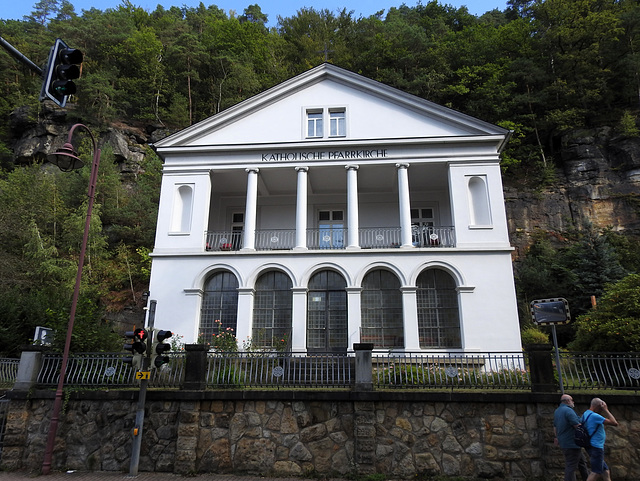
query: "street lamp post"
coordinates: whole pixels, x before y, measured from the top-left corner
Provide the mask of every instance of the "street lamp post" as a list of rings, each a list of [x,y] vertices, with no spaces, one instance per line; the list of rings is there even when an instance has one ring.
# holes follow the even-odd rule
[[[100,150],[94,137],[90,130],[84,124],[76,124],[71,127],[68,136],[67,141],[59,151],[48,156],[48,160],[65,172],[81,168],[84,164],[78,157],[71,143],[72,136],[76,128],[82,128],[88,132],[93,144],[93,160],[88,191],[88,208],[85,222],[84,233],[81,247],[75,284],[62,361],[50,424],[42,469],[42,475],[50,474],[52,458],[63,396],[63,389],[69,354],[73,328],[78,301],[84,261],[88,238],[99,164],[100,160]]]

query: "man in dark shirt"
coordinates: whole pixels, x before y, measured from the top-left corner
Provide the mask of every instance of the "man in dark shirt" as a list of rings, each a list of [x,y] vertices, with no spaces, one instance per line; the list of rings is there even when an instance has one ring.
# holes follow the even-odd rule
[[[554,432],[555,436],[554,443],[562,449],[565,461],[565,466],[564,481],[576,481],[575,471],[578,469],[583,480],[586,481],[589,474],[587,467],[586,460],[580,447],[575,444],[574,437],[574,428],[580,423],[580,419],[574,410],[574,402],[572,397],[565,393],[561,398],[559,407],[555,410],[554,417]]]

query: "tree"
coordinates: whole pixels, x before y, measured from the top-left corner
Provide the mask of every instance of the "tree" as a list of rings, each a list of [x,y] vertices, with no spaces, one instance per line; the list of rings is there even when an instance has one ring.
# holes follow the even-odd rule
[[[569,346],[572,350],[583,351],[634,352],[640,351],[640,274],[631,274],[621,280],[608,286],[596,306],[587,313],[579,316],[576,322],[577,330],[576,339]]]

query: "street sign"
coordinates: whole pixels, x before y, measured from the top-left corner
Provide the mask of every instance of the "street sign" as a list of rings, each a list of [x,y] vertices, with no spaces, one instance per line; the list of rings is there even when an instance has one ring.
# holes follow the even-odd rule
[[[565,298],[555,298],[549,299],[535,300],[531,302],[531,312],[533,320],[537,325],[547,325],[566,324],[570,322],[570,313],[568,303]]]
[[[150,371],[139,371],[137,372],[136,373],[136,379],[141,380],[149,380],[150,378]]]

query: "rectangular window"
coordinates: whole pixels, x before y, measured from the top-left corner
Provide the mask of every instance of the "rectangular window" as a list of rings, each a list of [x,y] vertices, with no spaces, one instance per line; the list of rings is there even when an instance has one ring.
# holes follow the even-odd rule
[[[333,137],[346,136],[346,113],[344,109],[332,109],[329,111],[330,133],[329,135]]]
[[[307,113],[307,137],[312,138],[323,137],[324,134],[323,129],[323,114],[322,110],[308,110]]]

